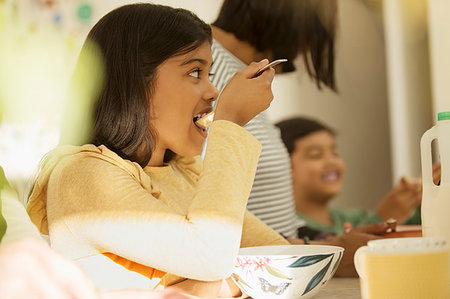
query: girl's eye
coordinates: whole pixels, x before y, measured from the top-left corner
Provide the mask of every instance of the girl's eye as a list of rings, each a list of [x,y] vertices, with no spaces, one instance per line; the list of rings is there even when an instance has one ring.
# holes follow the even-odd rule
[[[197,78],[200,78],[200,74],[201,70],[200,69],[196,69],[192,71],[189,73],[189,77],[190,76]]]

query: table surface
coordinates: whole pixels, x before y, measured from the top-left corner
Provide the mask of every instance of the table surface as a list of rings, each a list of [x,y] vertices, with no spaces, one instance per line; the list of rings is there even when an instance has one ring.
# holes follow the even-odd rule
[[[360,287],[360,283],[358,278],[342,278],[334,277],[329,281],[317,295],[312,298],[317,299],[340,298],[351,299],[361,299]]]
[[[312,299],[331,299],[336,298],[343,299],[341,298],[350,299],[361,299],[360,286],[359,278],[339,278],[335,277],[330,280]],[[245,299],[253,299],[250,297],[245,297]],[[225,298],[228,299],[233,299],[231,298]]]

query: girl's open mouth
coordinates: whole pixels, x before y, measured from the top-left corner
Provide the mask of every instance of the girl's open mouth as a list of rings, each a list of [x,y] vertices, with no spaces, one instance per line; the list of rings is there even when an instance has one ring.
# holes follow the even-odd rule
[[[197,114],[193,117],[193,121],[195,125],[200,131],[202,135],[206,138],[207,134],[207,128],[202,126],[201,125],[197,123],[197,121],[208,114],[209,113],[206,112]]]

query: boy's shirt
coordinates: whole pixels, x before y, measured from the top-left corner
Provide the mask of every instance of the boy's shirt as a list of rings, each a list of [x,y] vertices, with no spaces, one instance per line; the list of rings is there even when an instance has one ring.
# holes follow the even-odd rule
[[[330,216],[333,221],[333,225],[326,225],[318,222],[308,217],[304,214],[297,212],[297,217],[298,217],[306,222],[306,226],[318,231],[323,232],[331,233],[335,234],[340,235],[344,233],[344,222],[350,222],[352,226],[365,225],[378,223],[384,221],[374,212],[369,211],[362,209],[330,209]],[[408,225],[417,225],[421,223],[421,217],[420,210],[421,209],[417,208],[408,220],[403,224]]]
[[[322,232],[326,232],[331,233],[338,235],[344,234],[344,222],[350,222],[354,226],[371,224],[378,223],[383,221],[376,213],[367,211],[362,209],[330,209],[330,216],[333,221],[333,225],[328,225],[320,223],[310,218],[303,214],[297,212],[297,216],[306,222],[306,226]]]

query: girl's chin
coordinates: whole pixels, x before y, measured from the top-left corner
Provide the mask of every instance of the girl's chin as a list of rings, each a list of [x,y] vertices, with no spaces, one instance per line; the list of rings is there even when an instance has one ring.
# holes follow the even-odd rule
[[[208,130],[205,128],[201,128],[195,125],[194,126],[196,130],[202,137],[202,138],[206,139],[208,134]]]

